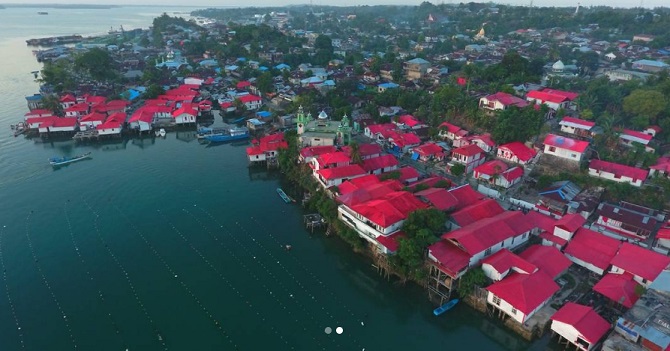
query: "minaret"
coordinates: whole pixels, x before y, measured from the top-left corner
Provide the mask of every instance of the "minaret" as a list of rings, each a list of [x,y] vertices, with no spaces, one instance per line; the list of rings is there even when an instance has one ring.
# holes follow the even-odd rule
[[[307,118],[304,113],[302,105],[301,107],[300,105],[297,114],[297,134],[299,135],[303,134],[305,130],[305,126],[307,122]]]
[[[578,3],[575,11],[574,16],[577,16],[579,12],[580,7],[580,3]]]

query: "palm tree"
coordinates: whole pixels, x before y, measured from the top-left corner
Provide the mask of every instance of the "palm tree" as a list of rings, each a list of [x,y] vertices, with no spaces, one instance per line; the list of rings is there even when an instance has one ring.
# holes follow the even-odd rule
[[[353,163],[356,164],[363,164],[363,160],[361,156],[358,143],[354,141],[353,141],[349,143],[350,153],[350,157]]]

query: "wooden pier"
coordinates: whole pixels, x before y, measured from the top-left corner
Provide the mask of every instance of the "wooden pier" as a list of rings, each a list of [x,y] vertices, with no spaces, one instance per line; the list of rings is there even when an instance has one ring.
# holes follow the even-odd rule
[[[326,223],[325,219],[319,214],[308,214],[303,216],[305,225],[306,225],[307,229],[310,229],[313,234],[315,228],[317,229],[322,227],[327,224]]]
[[[76,133],[75,134],[72,138],[73,140],[78,141],[83,141],[87,140],[98,139],[99,138],[99,134],[97,130],[88,130],[86,131],[80,131]]]

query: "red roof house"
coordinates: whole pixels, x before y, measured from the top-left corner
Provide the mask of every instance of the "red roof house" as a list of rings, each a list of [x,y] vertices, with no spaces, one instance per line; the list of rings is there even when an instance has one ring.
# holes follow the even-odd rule
[[[328,153],[332,153],[337,151],[336,147],[332,145],[326,145],[322,146],[314,146],[306,147],[300,150],[300,154],[299,158],[300,162],[306,163],[310,163],[313,158],[322,154]]]
[[[662,176],[668,177],[669,174],[670,176],[670,156],[662,156],[657,159],[656,164],[649,167],[650,168],[649,177],[653,176],[657,173]]]
[[[500,281],[513,271],[518,273],[527,274],[531,274],[538,270],[537,266],[516,255],[507,249],[501,249],[501,250],[487,257],[481,261],[483,270],[487,277],[494,281]]]
[[[544,141],[544,152],[547,154],[574,161],[580,161],[588,147],[589,143],[585,141],[581,141],[573,139],[552,134],[548,134]]]
[[[565,255],[556,248],[552,246],[537,245],[533,245],[528,248],[519,254],[521,258],[534,265],[553,279],[557,279],[561,275],[569,268],[572,263]]]
[[[440,136],[447,139],[452,140],[452,141],[458,139],[465,137],[469,132],[457,126],[447,122],[444,122],[438,126]]]
[[[485,218],[490,218],[505,212],[505,211],[495,199],[482,199],[451,214],[451,221],[456,225],[463,227],[472,224]]]
[[[602,275],[608,268],[612,259],[616,254],[620,246],[621,242],[615,239],[583,227],[578,229],[576,233],[568,245],[564,252],[567,257],[576,264],[584,267],[600,275]]]
[[[565,117],[558,123],[561,127],[561,131],[566,133],[573,134],[580,136],[588,137],[592,136],[591,129],[595,126],[595,122],[588,121],[577,118],[571,117]]]
[[[501,145],[498,147],[497,156],[498,157],[506,160],[524,165],[534,160],[537,155],[537,151],[532,148],[527,147],[526,145],[517,141]]]
[[[441,147],[436,144],[429,142],[416,147],[412,148],[412,152],[417,155],[419,160],[424,161],[428,161],[434,159],[439,161],[444,158],[444,151]]]
[[[512,106],[521,108],[529,105],[529,103],[525,100],[507,93],[501,92],[497,92],[497,93],[480,98],[479,107],[485,109],[494,111],[495,110],[504,110]]]
[[[638,168],[610,162],[595,159],[590,161],[589,166],[589,175],[592,176],[623,183],[627,183],[639,187],[647,177],[649,172]]]
[[[547,304],[551,298],[560,288],[548,275],[541,271],[530,274],[513,273],[504,279],[491,285],[486,288],[489,292],[487,299],[487,303],[504,312],[519,323],[523,323],[541,308]]]
[[[607,273],[593,288],[593,290],[608,298],[612,301],[628,308],[632,307],[639,298],[639,294],[635,291],[639,291],[638,284],[630,273],[619,274]]]
[[[320,183],[326,188],[333,186],[337,186],[346,180],[355,178],[366,175],[367,173],[360,165],[354,164],[345,166],[320,169],[316,171],[315,176]]]
[[[577,304],[572,302],[568,302],[555,313],[551,318],[552,322],[551,329],[577,347],[587,351],[592,349],[609,330],[611,326],[609,323],[590,307]]]
[[[647,287],[657,278],[660,273],[670,265],[670,257],[658,253],[624,241],[617,253],[610,262],[612,266],[611,272],[618,274],[629,273],[633,275],[635,281]]]
[[[362,166],[364,170],[370,174],[377,174],[377,175],[393,171],[397,169],[399,163],[396,157],[389,154],[384,155],[364,160]]]

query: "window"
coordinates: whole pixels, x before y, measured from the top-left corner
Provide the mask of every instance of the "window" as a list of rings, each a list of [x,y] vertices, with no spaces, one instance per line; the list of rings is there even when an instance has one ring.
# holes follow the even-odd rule
[[[575,154],[571,154],[571,158],[577,158],[577,155]]]
[[[485,251],[485,256],[486,256],[490,255],[492,250],[490,249],[492,248],[487,248]]]
[[[517,309],[513,308],[512,307],[511,313],[514,315],[518,314],[517,313]]]
[[[501,302],[501,301],[500,297],[494,295],[492,299],[493,303],[499,306]]]
[[[526,239],[528,235],[528,233],[524,233],[522,237],[524,239]]]
[[[556,148],[552,146],[550,147],[549,147],[548,151],[551,152],[555,152],[556,150]]]

